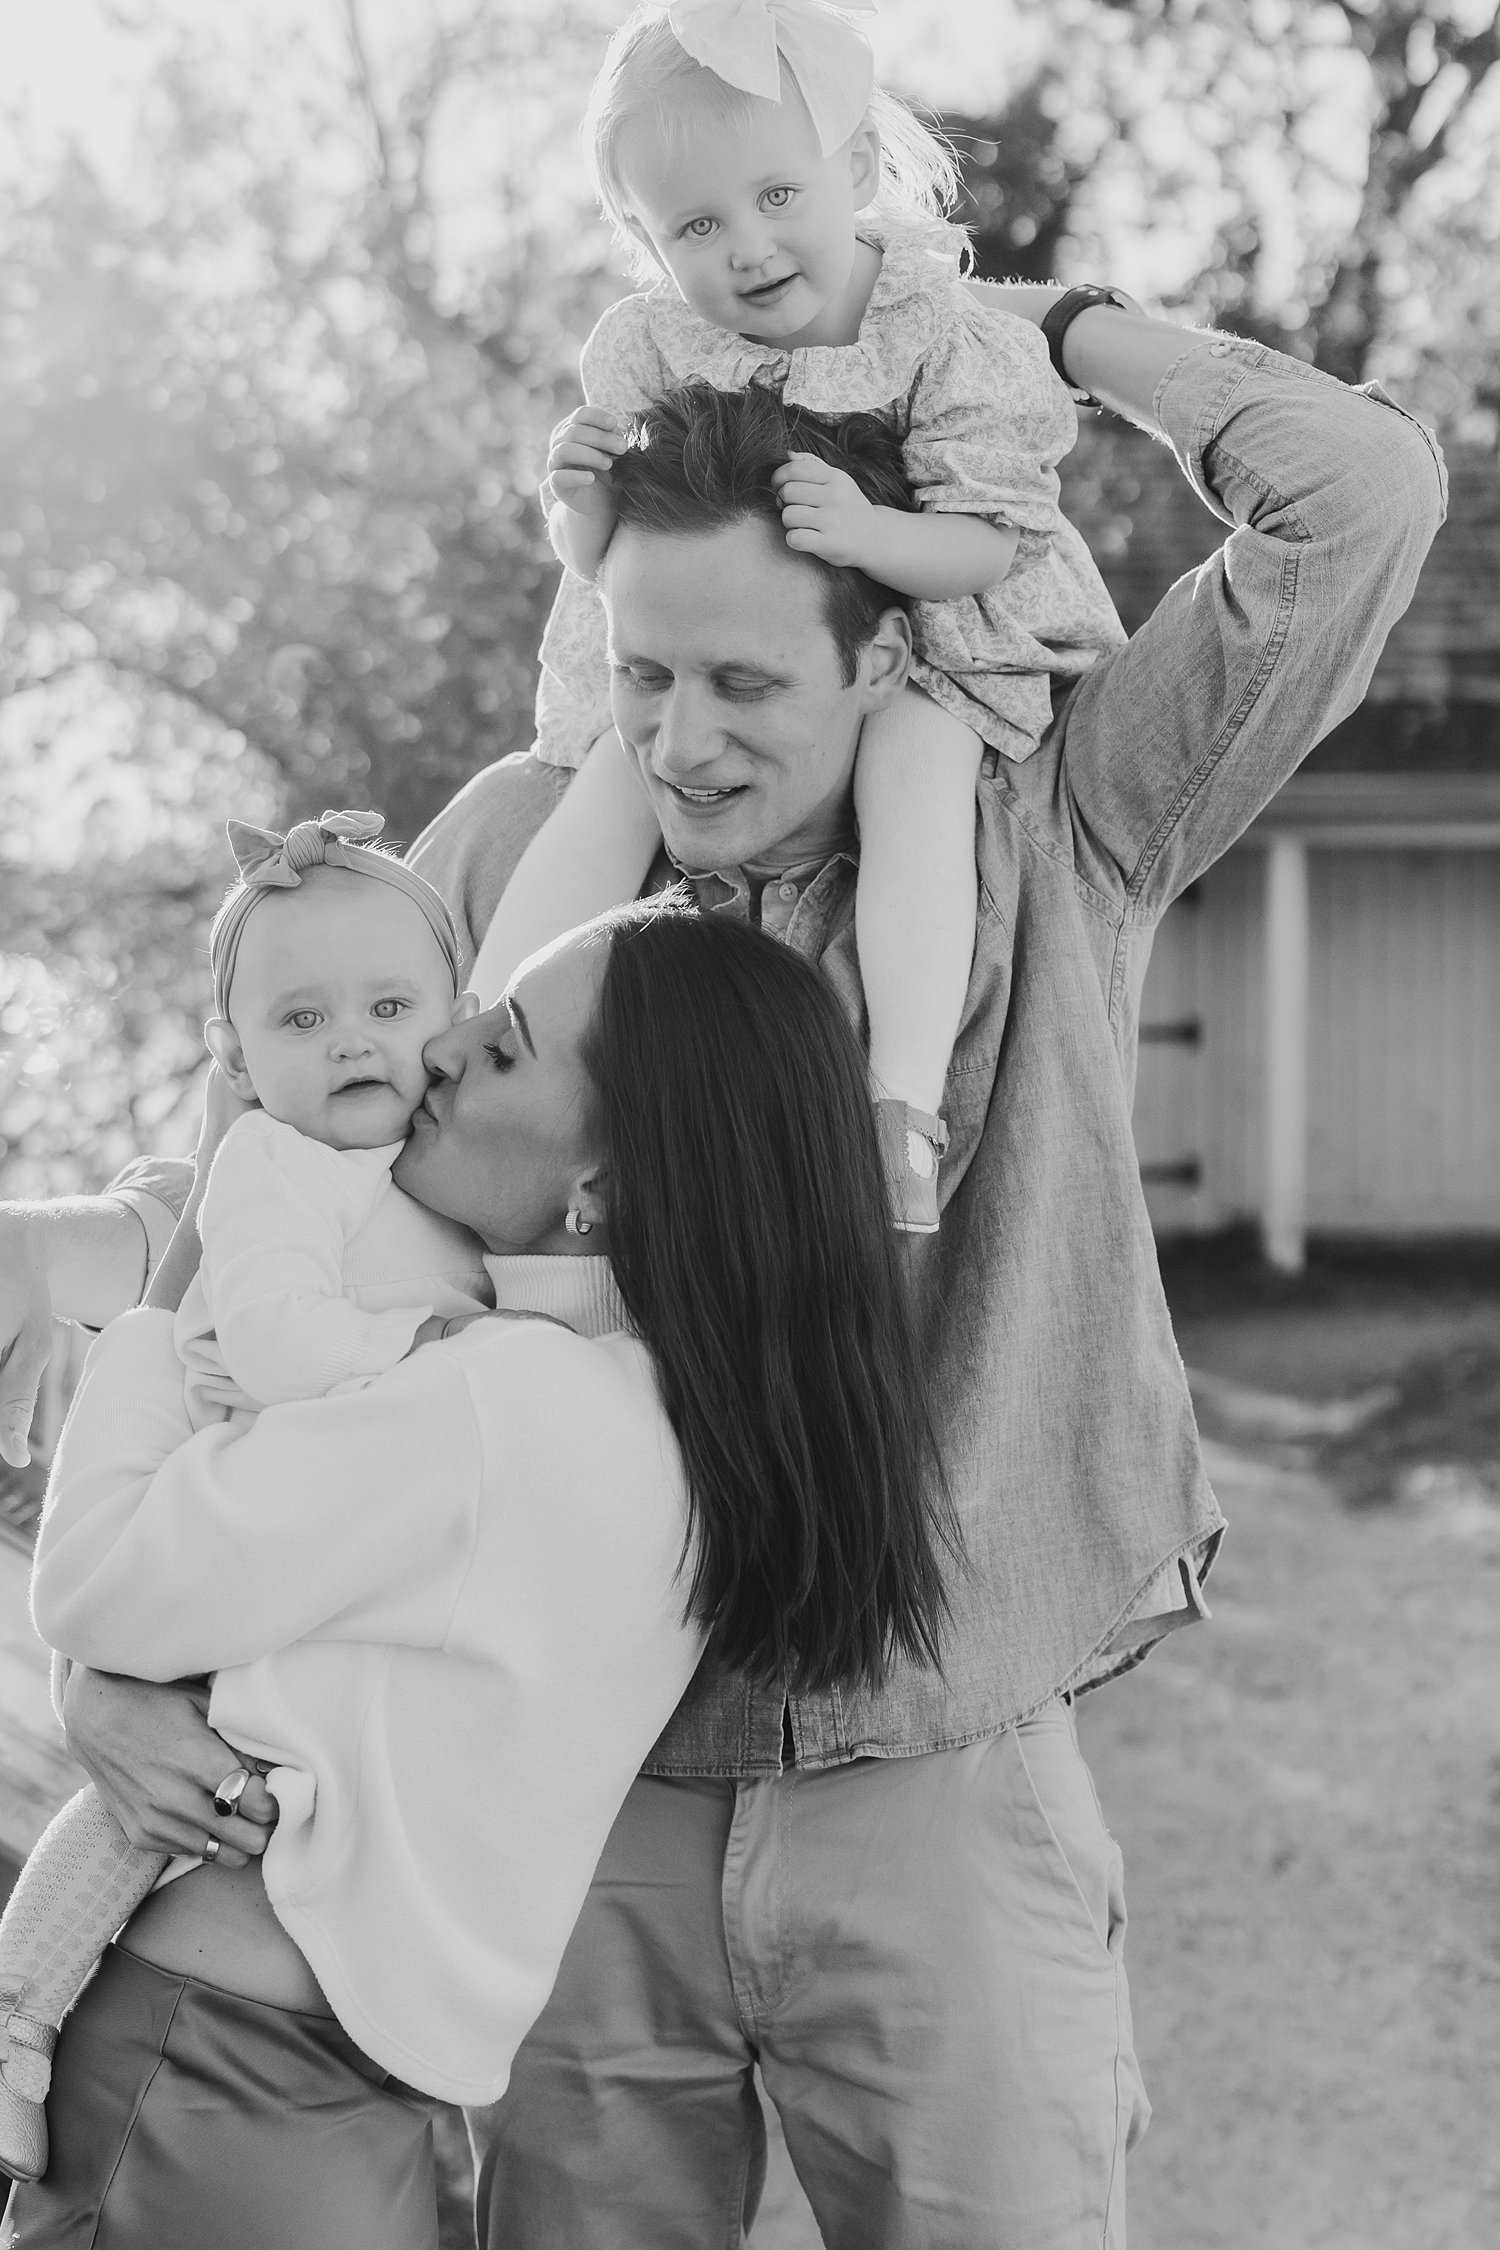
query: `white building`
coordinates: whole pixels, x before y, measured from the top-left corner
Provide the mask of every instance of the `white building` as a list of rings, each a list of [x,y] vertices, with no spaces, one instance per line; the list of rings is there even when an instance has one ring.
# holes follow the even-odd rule
[[[1148,1198],[1159,1233],[1207,1232],[1255,1219],[1274,1263],[1298,1267],[1307,1231],[1387,1235],[1500,1233],[1500,467],[1492,456],[1449,452],[1453,504],[1406,617],[1392,634],[1363,707],[1321,745],[1239,844],[1169,912],[1157,939],[1143,1000],[1135,1131]],[[1138,624],[1171,579],[1200,560],[1222,536],[1159,447],[1102,431],[1082,454],[1076,503],[1128,625]]]

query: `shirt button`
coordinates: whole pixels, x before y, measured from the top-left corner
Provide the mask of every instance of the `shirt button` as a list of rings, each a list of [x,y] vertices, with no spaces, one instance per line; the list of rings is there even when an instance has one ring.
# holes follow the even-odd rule
[[[779,895],[782,900],[789,903],[795,901],[798,895],[796,885],[788,880],[779,886]]]
[[[1229,342],[1221,341],[1211,347],[1212,356],[1224,357],[1230,355],[1235,347]]]

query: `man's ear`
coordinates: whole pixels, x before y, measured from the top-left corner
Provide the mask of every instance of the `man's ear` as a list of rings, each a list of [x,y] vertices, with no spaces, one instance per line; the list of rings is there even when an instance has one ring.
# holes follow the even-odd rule
[[[255,1103],[258,1099],[246,1065],[239,1036],[229,1019],[216,1017],[205,1024],[204,1033],[206,1044],[236,1096],[243,1101]]]
[[[473,990],[463,990],[456,995],[450,1018],[451,1024],[456,1025],[467,1020],[482,1011],[478,995]]]
[[[882,614],[875,636],[861,652],[858,685],[862,693],[864,708],[867,712],[888,707],[900,694],[907,683],[912,655],[912,630],[909,616],[903,608],[893,606]]]
[[[856,211],[866,208],[873,202],[881,183],[881,142],[878,127],[868,115],[852,138],[849,149],[853,190],[853,207]]]

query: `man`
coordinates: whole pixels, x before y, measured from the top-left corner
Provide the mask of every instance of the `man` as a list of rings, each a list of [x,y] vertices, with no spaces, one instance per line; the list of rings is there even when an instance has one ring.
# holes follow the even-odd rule
[[[1133,642],[1082,682],[1030,763],[985,773],[977,797],[981,903],[969,1000],[948,1086],[943,1230],[914,1259],[947,1468],[964,1535],[943,1675],[897,1666],[883,1691],[797,1697],[735,1679],[696,1682],[623,1809],[547,2009],[519,2054],[510,2094],[481,2127],[481,2232],[497,2250],[738,2241],[763,2155],[749,2066],[757,2058],[827,2244],[1064,2250],[1124,2242],[1124,2150],[1146,2115],[1131,2047],[1118,1861],[1078,1754],[1064,1697],[1135,1660],[1162,1632],[1203,1612],[1198,1585],[1223,1525],[1204,1478],[1137,1180],[1128,1119],[1137,1004],[1153,929],[1167,903],[1226,849],[1311,745],[1357,702],[1441,516],[1441,476],[1427,438],[1399,412],[1245,343],[1192,335],[1111,305],[1087,305],[1060,336],[1071,381],[1166,435],[1208,503],[1237,527],[1223,554],[1173,590]],[[749,914],[821,963],[857,1009],[850,779],[861,719],[901,689],[909,634],[899,603],[784,546],[769,475],[779,461],[775,402],[750,399],[669,408],[618,477],[620,521],[600,575],[615,665],[615,718],[677,859],[706,907]],[[205,1808],[221,1759],[163,1693],[82,1681],[72,1713],[77,1745],[137,1834],[170,1843],[210,1826],[231,1846],[253,1837]],[[415,855],[476,934],[562,778],[519,759],[477,777],[424,837]],[[122,1267],[124,1214],[51,1221],[59,1270],[93,1233]],[[46,1222],[20,1219],[19,1237],[35,1260]]]

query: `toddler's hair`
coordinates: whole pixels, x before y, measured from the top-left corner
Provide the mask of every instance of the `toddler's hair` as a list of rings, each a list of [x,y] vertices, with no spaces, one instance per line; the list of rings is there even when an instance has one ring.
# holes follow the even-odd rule
[[[640,5],[612,37],[590,95],[582,127],[585,155],[600,204],[641,277],[655,271],[655,261],[627,230],[628,205],[617,159],[621,129],[630,118],[648,111],[659,134],[670,145],[676,133],[671,90],[687,81],[708,94],[728,117],[752,115],[760,99],[730,85],[689,56],[673,34],[662,6]],[[871,209],[874,215],[932,225],[943,223],[960,190],[960,178],[954,152],[899,98],[876,86],[867,113],[881,135],[881,182]],[[783,60],[783,81],[791,77]]]

